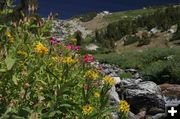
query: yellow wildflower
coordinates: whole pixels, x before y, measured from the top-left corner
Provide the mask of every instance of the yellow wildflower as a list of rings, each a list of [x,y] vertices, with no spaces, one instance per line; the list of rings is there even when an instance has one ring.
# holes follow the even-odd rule
[[[63,63],[72,64],[77,62],[78,61],[74,59],[70,56],[66,57],[64,57],[62,61]]]
[[[11,34],[10,32],[6,32],[5,34],[11,44],[12,43],[14,42],[14,38]]]
[[[114,85],[115,84],[115,80],[111,77],[109,76],[105,76],[103,79],[105,82],[106,83],[110,85]]]
[[[73,42],[77,42],[77,39],[76,38],[72,38],[71,41]]]
[[[98,77],[98,73],[96,71],[92,70],[88,70],[85,74],[85,78],[92,79],[97,79]]]
[[[100,97],[100,93],[99,92],[95,92],[94,95],[97,99],[98,98]]]
[[[48,48],[46,48],[43,44],[39,42],[35,47],[35,51],[40,54],[47,54],[48,52]]]
[[[23,56],[23,57],[27,57],[29,55],[24,51],[19,51],[21,50],[17,51],[17,54]]]
[[[122,99],[119,103],[118,109],[119,111],[124,113],[127,114],[128,114],[128,113],[130,110],[130,105],[126,102],[128,101],[123,100]]]
[[[82,110],[84,111],[82,111],[84,115],[87,115],[93,112],[93,106],[89,105],[86,105],[82,107]]]
[[[52,60],[56,62],[61,62],[63,59],[64,58],[59,56],[56,56],[52,57]]]

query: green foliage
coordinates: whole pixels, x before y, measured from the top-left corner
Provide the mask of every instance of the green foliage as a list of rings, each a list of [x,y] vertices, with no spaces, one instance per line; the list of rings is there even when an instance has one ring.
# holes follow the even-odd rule
[[[97,72],[90,64],[83,62],[83,57],[76,51],[67,49],[66,44],[56,45],[49,44],[51,21],[39,19],[35,17],[27,17],[16,25],[4,22],[3,24],[0,24],[0,40],[1,38],[0,47],[0,118],[4,119],[9,118],[15,119],[50,118],[57,119],[62,118],[73,119],[71,118],[87,119],[110,118],[110,112],[116,110],[110,106],[108,102],[109,98],[108,90],[112,87],[108,84],[102,84],[103,76]],[[90,70],[96,71],[98,77],[97,79],[86,78],[86,73]],[[92,106],[92,110],[83,109],[88,105]],[[95,92],[100,94],[99,97],[95,97]]]
[[[150,39],[147,32],[143,32],[142,36],[143,37],[139,39],[138,42],[138,46],[148,45],[150,43]]]
[[[81,31],[77,31],[74,35],[77,40],[76,45],[81,45],[83,41],[82,35]]]
[[[180,40],[180,24],[178,24],[177,32],[174,33],[172,38],[169,40],[172,41]]]
[[[139,37],[130,35],[129,34],[126,38],[126,40],[124,40],[124,45],[129,45],[134,43],[140,40]]]
[[[119,65],[122,68],[136,68],[140,70],[141,70],[145,80],[152,80],[158,83],[170,82],[171,83],[179,83],[180,81],[180,77],[179,73],[178,73],[180,69],[179,65],[180,65],[179,60],[180,62],[180,49],[178,48],[170,48],[172,49],[164,48],[158,48],[154,49],[146,50],[142,52],[133,51],[131,52],[126,52],[118,54],[117,53],[103,54],[96,55],[96,59],[102,62]]]
[[[133,75],[131,73],[127,73],[125,72],[121,74],[120,73],[120,77],[123,79],[132,78]]]
[[[180,7],[178,6],[170,6],[166,7],[162,7],[158,9],[150,11],[151,12],[142,12],[138,18],[137,15],[138,14],[133,12],[138,12],[136,11],[128,11],[128,12],[126,16],[129,18],[120,18],[124,15],[120,16],[116,14],[108,16],[106,17],[109,17],[113,19],[113,16],[117,19],[115,22],[110,22],[110,24],[105,28],[96,31],[96,39],[98,43],[102,44],[102,46],[110,48],[114,48],[113,44],[117,41],[122,39],[125,35],[129,35],[134,34],[138,31],[139,28],[150,30],[155,27],[164,31],[168,29],[173,25],[179,23],[180,19]],[[147,37],[145,37],[140,40],[139,41],[139,46],[146,45],[150,43],[150,39]],[[127,15],[130,14],[131,14],[131,12],[136,15]],[[146,11],[150,9],[145,10]]]

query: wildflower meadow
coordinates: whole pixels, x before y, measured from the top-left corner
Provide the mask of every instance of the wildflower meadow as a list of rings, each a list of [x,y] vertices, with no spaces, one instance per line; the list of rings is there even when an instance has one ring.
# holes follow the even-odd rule
[[[24,16],[21,21],[11,22],[3,22],[0,26],[0,119],[72,119],[111,119],[111,112],[116,110],[123,115],[126,115],[122,118],[126,118],[129,111],[129,105],[125,101],[119,104],[119,107],[112,107],[109,102],[109,96],[108,91],[115,82],[110,76],[102,76],[91,64],[94,60],[93,55],[87,54],[83,56],[79,54],[80,47],[70,43],[71,39],[66,39],[68,42],[62,42],[53,37],[50,31],[52,26],[52,21],[50,20],[38,19],[33,16]],[[76,43],[76,40],[72,41]]]

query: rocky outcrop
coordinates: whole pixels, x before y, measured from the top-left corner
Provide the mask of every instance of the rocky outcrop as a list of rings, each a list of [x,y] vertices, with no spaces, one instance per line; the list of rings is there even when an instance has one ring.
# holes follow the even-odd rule
[[[156,83],[150,81],[138,82],[134,83],[136,82],[132,79],[128,79],[130,80],[124,80],[122,81],[118,84],[116,86],[118,94],[121,96],[121,89],[124,88],[125,90],[124,96],[127,101],[128,101],[131,106],[131,110],[132,112],[138,114],[141,109],[145,109],[147,110],[147,114],[153,113],[154,114],[160,113],[164,112],[165,107],[165,103],[162,95],[159,86],[155,84]]]
[[[116,83],[110,90],[109,92],[110,96],[110,102],[113,106],[117,107],[120,100],[125,99],[130,105],[131,111],[129,114],[129,119],[143,119],[147,118],[147,115],[152,115],[148,118],[156,119],[159,117],[163,117],[165,106],[165,101],[160,88],[156,83],[149,81],[143,81],[140,74],[138,70],[134,69],[122,69],[117,66],[108,64],[100,64],[99,62],[95,62],[91,64],[96,67],[100,72],[101,74],[106,75],[113,77]],[[123,73],[131,73],[132,77],[128,79],[126,78],[122,78],[121,75]],[[117,112],[112,112],[111,115],[112,115],[112,119],[119,119]]]
[[[85,38],[89,35],[92,35],[92,31],[87,29],[83,26],[81,25],[79,20],[78,19],[75,19],[71,20],[54,20],[53,23],[53,27],[51,31],[54,35],[56,37],[63,41],[64,40],[70,35],[73,35],[75,32],[80,31],[82,33],[82,37]]]

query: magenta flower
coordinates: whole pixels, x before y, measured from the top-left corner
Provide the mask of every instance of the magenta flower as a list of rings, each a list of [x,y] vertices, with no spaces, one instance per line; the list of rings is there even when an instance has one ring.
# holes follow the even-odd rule
[[[74,50],[80,50],[80,46],[76,46],[75,45]]]
[[[85,63],[86,62],[87,63],[95,61],[94,60],[94,59],[93,55],[89,54],[86,54],[83,59]]]
[[[54,45],[57,44],[61,43],[60,42],[60,41],[53,37],[52,36],[49,40],[50,43]]]
[[[69,50],[73,50],[74,48],[74,46],[70,44],[65,47]]]
[[[80,46],[75,46],[70,44],[65,47],[69,50],[80,50]]]

